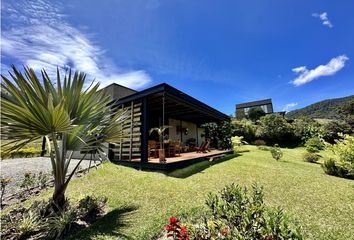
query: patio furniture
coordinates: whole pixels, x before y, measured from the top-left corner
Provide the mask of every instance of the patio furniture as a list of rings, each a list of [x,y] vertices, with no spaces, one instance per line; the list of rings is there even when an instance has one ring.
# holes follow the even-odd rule
[[[168,146],[168,156],[170,157],[174,157],[176,153],[176,142],[174,141],[169,141]]]
[[[182,145],[180,140],[177,140],[175,143],[175,155],[177,152],[180,157],[182,150]]]
[[[208,141],[204,142],[203,142],[199,148],[198,147],[196,152],[199,153],[205,153],[210,151],[209,148],[209,146],[210,142]]]
[[[148,140],[148,147],[149,159],[152,152],[153,154],[153,155],[156,159],[158,156],[158,151],[157,142],[153,140]]]
[[[196,151],[197,153],[200,152],[201,152],[201,151],[204,147],[206,143],[206,142],[203,141],[200,146],[201,147],[196,147]]]

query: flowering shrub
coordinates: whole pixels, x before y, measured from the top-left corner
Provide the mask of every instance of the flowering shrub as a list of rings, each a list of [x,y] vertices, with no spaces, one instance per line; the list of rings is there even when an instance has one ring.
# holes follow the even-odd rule
[[[165,226],[165,230],[164,234],[160,239],[159,237],[160,240],[164,239],[175,240],[189,240],[188,231],[186,226],[185,225],[181,225],[179,220],[176,217],[172,216],[169,219],[169,224]]]
[[[288,219],[283,210],[279,208],[275,209],[270,208],[265,205],[263,199],[263,188],[254,185],[251,191],[238,185],[232,184],[227,186],[218,194],[209,194],[206,200],[206,204],[210,210],[202,217],[195,219],[191,219],[182,226],[176,217],[171,217],[170,222],[165,228],[165,232],[164,236],[158,239],[168,239],[172,240],[179,239],[204,240],[235,239],[272,240],[280,239],[285,240],[299,240],[303,239],[299,227]]]

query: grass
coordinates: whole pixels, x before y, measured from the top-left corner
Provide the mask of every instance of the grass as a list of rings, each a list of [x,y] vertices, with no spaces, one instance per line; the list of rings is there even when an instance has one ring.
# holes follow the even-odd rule
[[[119,238],[144,239],[149,239],[159,232],[167,222],[169,216],[197,215],[201,211],[205,210],[204,202],[206,193],[218,191],[227,184],[234,182],[243,185],[249,186],[256,182],[264,187],[265,200],[268,205],[282,207],[290,217],[300,222],[306,239],[354,239],[354,181],[326,175],[318,164],[304,162],[301,155],[305,152],[304,148],[283,149],[284,155],[280,162],[274,161],[269,151],[263,151],[249,145],[250,152],[245,152],[241,155],[211,166],[208,161],[166,174],[157,172],[141,171],[108,163],[101,168],[93,171],[87,176],[73,180],[68,189],[68,196],[72,199],[78,199],[88,194],[108,196],[109,213],[93,225],[79,233],[74,239],[115,239]],[[47,192],[43,197],[47,197],[51,194]]]

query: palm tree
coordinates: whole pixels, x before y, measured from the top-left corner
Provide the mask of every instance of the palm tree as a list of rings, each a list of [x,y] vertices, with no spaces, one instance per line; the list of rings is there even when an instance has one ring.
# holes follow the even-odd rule
[[[45,137],[53,171],[54,183],[53,203],[60,209],[65,205],[65,192],[70,181],[84,157],[80,160],[70,173],[68,169],[74,151],[83,151],[89,154],[93,152],[97,153],[101,159],[106,158],[104,154],[104,142],[118,143],[123,136],[122,123],[126,118],[126,113],[111,107],[109,95],[102,91],[98,91],[99,84],[92,84],[85,88],[85,81],[86,75],[77,71],[73,74],[70,69],[66,74],[63,79],[58,68],[56,74],[56,84],[52,82],[44,69],[41,72],[42,80],[40,81],[34,70],[25,66],[24,75],[13,66],[10,74],[12,81],[2,74],[1,93],[1,106],[2,110],[1,119],[2,137],[11,140],[7,145],[7,150],[14,150],[19,149],[29,143]]]

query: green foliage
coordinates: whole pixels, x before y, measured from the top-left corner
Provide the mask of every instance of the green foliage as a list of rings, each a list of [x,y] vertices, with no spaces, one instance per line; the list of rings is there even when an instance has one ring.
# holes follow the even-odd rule
[[[278,161],[283,157],[283,153],[280,147],[276,145],[270,149],[271,154],[274,159]]]
[[[307,117],[299,117],[294,120],[292,124],[294,130],[294,134],[295,138],[297,138],[298,141],[305,142],[309,139],[315,137],[323,139],[323,131],[320,124],[316,121]]]
[[[350,179],[354,179],[354,164],[349,163],[336,160],[337,159],[329,158],[331,159],[326,159],[322,165],[322,167],[324,171],[326,174]]]
[[[65,203],[64,208],[57,209],[53,206],[52,201],[46,201],[42,200],[33,202],[31,206],[27,208],[21,207],[14,208],[1,216],[1,221],[2,225],[1,234],[2,238],[7,239],[63,239],[79,230],[78,228],[72,229],[72,226],[77,226],[78,224],[85,225],[91,224],[95,221],[104,213],[104,209],[106,205],[107,199],[103,197],[92,197],[88,196],[78,202],[72,205],[67,202]]]
[[[219,132],[219,128],[218,124],[214,123],[206,123],[208,124],[204,124],[200,127],[203,127],[205,130],[205,138],[210,140],[210,146],[218,148],[216,147],[218,147],[219,137],[218,139]]]
[[[50,237],[57,239],[61,239],[69,232],[71,227],[73,224],[77,219],[77,211],[73,208],[67,208],[69,209],[64,209],[61,211],[57,213],[55,213],[48,219],[47,224],[48,232]]]
[[[351,133],[351,126],[347,123],[343,121],[341,121],[334,120],[326,123],[322,126],[323,132],[323,139],[327,142],[331,143],[335,143],[335,140],[337,140],[341,138],[340,135],[343,134],[347,134]]]
[[[292,125],[288,123],[284,117],[279,114],[275,113],[276,114],[269,114],[265,116],[261,117],[260,121],[259,122],[259,128],[257,129],[256,136],[266,140],[269,142],[275,143],[279,143],[289,141],[293,136],[293,130]]]
[[[261,118],[261,117],[266,115],[262,108],[260,107],[254,107],[250,109],[249,110],[247,116],[249,119],[255,122]]]
[[[303,157],[304,161],[312,163],[314,163],[318,162],[318,161],[320,157],[321,156],[313,152],[307,152],[305,153],[304,153]]]
[[[342,119],[345,121],[351,126],[352,130],[354,129],[354,99],[351,99],[351,100],[347,102],[342,106],[338,108],[338,111]]]
[[[86,196],[86,197],[80,200],[78,206],[80,217],[81,218],[86,220],[89,219],[96,219],[99,215],[103,213],[107,202],[107,198],[105,197]]]
[[[258,139],[254,141],[254,145],[259,146],[266,146],[266,142],[264,140]]]
[[[235,153],[240,151],[242,146],[248,143],[244,141],[243,142],[243,137],[241,136],[235,136],[231,138],[232,143],[233,147],[233,149]]]
[[[343,161],[344,162],[354,163],[354,136],[346,135],[342,135],[344,139],[340,139],[336,141],[336,144],[332,145],[328,145],[328,148],[334,152],[334,154],[338,156],[339,160]]]
[[[41,70],[42,77],[41,81],[34,70],[26,67],[23,74],[13,66],[13,71],[10,75],[11,80],[2,75],[1,90],[1,102],[2,112],[1,116],[2,136],[10,141],[7,145],[6,151],[18,150],[31,142],[37,141],[45,137],[50,155],[54,179],[54,190],[53,199],[57,205],[62,206],[65,202],[65,192],[68,185],[82,159],[72,171],[68,173],[68,168],[72,155],[68,155],[68,151],[83,151],[87,152],[95,151],[105,159],[104,148],[104,142],[118,143],[123,137],[122,123],[126,118],[126,114],[116,108],[111,109],[109,95],[103,91],[98,91],[100,84],[86,84],[86,75],[76,71],[73,75],[70,69],[63,77],[57,68],[56,84],[52,82],[45,70]],[[59,152],[59,138],[63,147]]]
[[[239,136],[243,136],[245,141],[250,142],[251,142],[255,139],[255,135],[257,127],[253,122],[247,119],[237,120],[236,119],[232,121],[233,131],[234,131],[234,135]]]
[[[315,103],[303,108],[288,112],[285,117],[292,118],[297,118],[303,116],[311,118],[330,119],[339,119],[340,117],[337,111],[338,107],[345,105],[348,101],[353,101],[354,97],[354,95],[346,97],[341,98],[333,99],[330,99],[326,100]]]
[[[190,239],[260,239],[302,239],[302,236],[297,225],[289,221],[281,209],[272,210],[266,207],[263,198],[264,196],[262,188],[254,185],[250,193],[247,188],[243,188],[238,185],[231,184],[227,186],[218,194],[209,193],[206,200],[206,204],[210,210],[212,216],[206,215],[203,220],[186,224],[189,234]]]
[[[324,170],[327,174],[338,176],[340,177],[354,179],[354,136],[344,135],[342,140],[336,140],[336,144],[330,145],[329,143],[326,148],[330,149],[335,154],[336,158],[326,160],[322,166]]]
[[[322,140],[316,137],[313,137],[308,139],[305,144],[306,150],[311,153],[315,153],[319,152],[319,151],[324,149],[325,146]]]
[[[231,123],[227,121],[225,121],[220,124],[212,123],[203,124],[202,127],[205,128],[205,138],[210,140],[211,142],[211,146],[213,147],[225,149],[231,149],[232,146],[231,137],[234,136],[234,131],[233,127]]]
[[[31,211],[29,211],[25,213],[20,220],[15,226],[15,235],[19,237],[17,238],[23,239],[27,238],[29,236],[34,233],[35,233],[40,230],[43,225],[43,223],[39,218],[37,214]]]
[[[41,152],[41,149],[39,148],[32,147],[29,147],[20,149],[12,150],[0,150],[1,157],[2,159],[11,158],[19,158],[26,157],[24,158],[31,157],[40,156]]]
[[[36,175],[31,172],[25,172],[24,175],[23,179],[19,182],[19,187],[24,189],[24,190],[28,192],[31,188],[35,187],[36,183]]]

